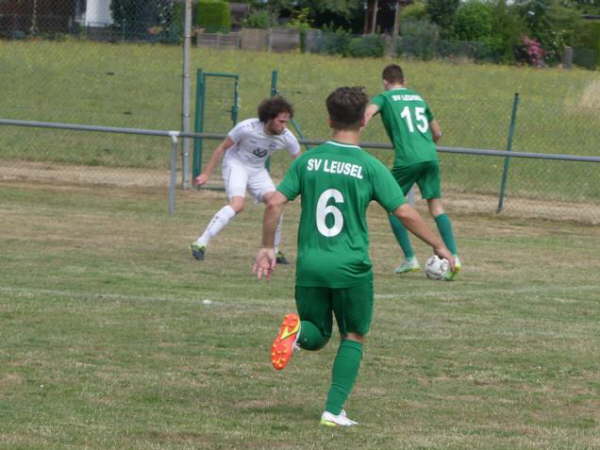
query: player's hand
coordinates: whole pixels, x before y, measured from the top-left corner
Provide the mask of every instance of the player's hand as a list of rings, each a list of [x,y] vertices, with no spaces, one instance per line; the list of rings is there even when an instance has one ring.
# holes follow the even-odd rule
[[[194,178],[194,184],[200,186],[204,184],[208,181],[208,175],[204,173],[201,173],[201,174]]]
[[[261,248],[256,255],[255,262],[252,269],[257,276],[258,280],[261,280],[264,276],[268,281],[276,265],[276,257],[275,252],[273,248]]]
[[[450,270],[453,271],[455,270],[455,260],[453,256],[448,249],[444,246],[440,247],[436,247],[433,249],[435,254],[439,256],[441,258],[445,259],[449,262]]]

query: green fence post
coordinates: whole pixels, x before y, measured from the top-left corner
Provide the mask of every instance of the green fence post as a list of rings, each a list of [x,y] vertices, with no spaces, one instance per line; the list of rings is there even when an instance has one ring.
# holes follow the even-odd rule
[[[278,76],[278,72],[277,70],[273,70],[271,76],[271,85],[270,96],[272,97],[277,95],[278,93],[277,88]]]
[[[517,111],[519,102],[519,94],[515,92],[513,103],[506,150],[511,152],[512,148],[512,143],[515,131]],[[500,190],[498,207],[496,212],[499,213],[501,212],[503,208],[509,169],[510,157],[507,156],[504,161],[503,173],[502,174]]]
[[[204,83],[204,78],[202,70],[198,68],[196,79],[196,94],[195,117],[194,131],[197,133],[201,133],[203,131],[204,103],[205,88]],[[193,179],[201,173],[202,165],[202,150],[203,142],[201,138],[194,138],[193,167]]]
[[[235,77],[234,90],[234,103],[231,110],[231,117],[234,127],[238,120],[239,104],[239,77]]]
[[[278,79],[278,72],[277,70],[273,70],[271,76],[271,81],[270,96],[272,97],[278,95],[277,85]],[[265,162],[265,167],[266,167],[268,171],[270,171],[271,159],[269,156]]]

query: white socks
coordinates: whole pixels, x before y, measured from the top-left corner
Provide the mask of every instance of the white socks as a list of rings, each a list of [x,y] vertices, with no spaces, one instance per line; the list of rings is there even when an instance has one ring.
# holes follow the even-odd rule
[[[236,214],[234,210],[230,205],[226,205],[217,212],[213,217],[206,228],[203,234],[197,239],[196,243],[201,246],[206,246],[210,240],[220,232],[229,222]]]

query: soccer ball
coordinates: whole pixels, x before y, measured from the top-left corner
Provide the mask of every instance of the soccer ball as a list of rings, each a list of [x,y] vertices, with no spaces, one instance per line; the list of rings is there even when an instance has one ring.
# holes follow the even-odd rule
[[[425,267],[425,273],[428,278],[434,280],[444,280],[445,276],[449,270],[449,264],[448,260],[440,258],[436,255],[432,255],[426,262]]]

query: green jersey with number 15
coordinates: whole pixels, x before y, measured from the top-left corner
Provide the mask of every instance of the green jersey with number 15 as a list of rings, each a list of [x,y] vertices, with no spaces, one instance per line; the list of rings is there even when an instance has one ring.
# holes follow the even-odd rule
[[[401,167],[427,161],[437,160],[437,153],[435,144],[433,140],[429,124],[434,118],[429,106],[417,92],[406,88],[400,88],[383,92],[372,99],[371,103],[378,106],[384,127],[394,147],[395,152],[394,167]]]
[[[390,213],[405,202],[404,195],[388,169],[378,160],[357,146],[329,141],[306,152],[292,163],[277,189],[290,201],[301,195],[301,215],[298,232],[298,252],[296,274],[297,286],[340,288],[350,287],[372,279],[366,212],[370,201],[375,200]]]

